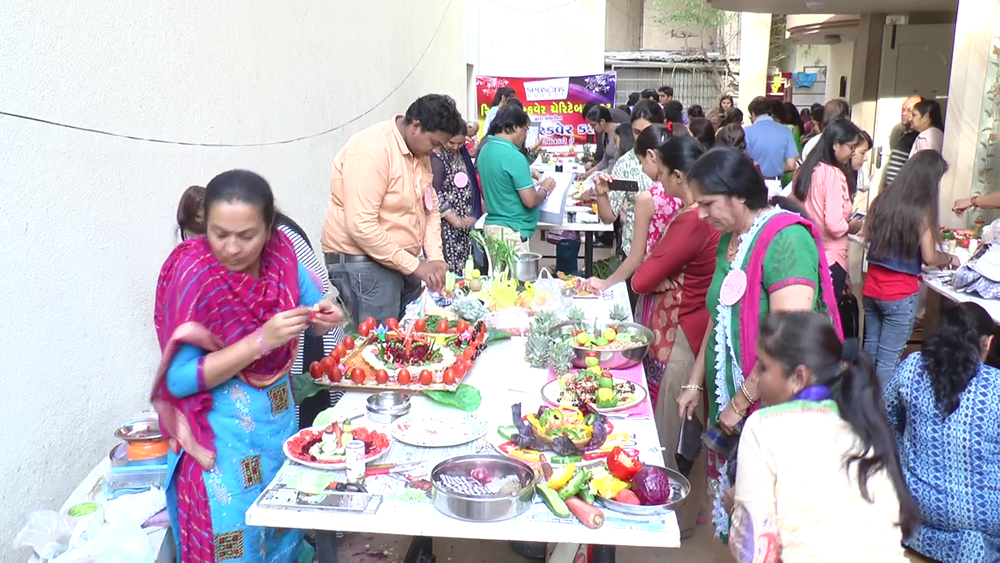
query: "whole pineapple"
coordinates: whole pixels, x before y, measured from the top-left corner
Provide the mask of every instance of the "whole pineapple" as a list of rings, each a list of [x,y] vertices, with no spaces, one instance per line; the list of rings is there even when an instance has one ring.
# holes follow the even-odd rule
[[[574,351],[570,342],[563,340],[555,340],[550,344],[547,360],[547,366],[553,369],[557,376],[569,373],[572,367],[571,363]]]
[[[610,318],[615,321],[620,322],[624,322],[628,321],[631,315],[627,308],[620,304],[616,304],[612,309],[610,313]]]
[[[530,330],[527,336],[525,344],[525,359],[531,367],[540,368],[546,367],[548,363],[549,353],[549,348],[551,341],[546,331],[542,331]]]

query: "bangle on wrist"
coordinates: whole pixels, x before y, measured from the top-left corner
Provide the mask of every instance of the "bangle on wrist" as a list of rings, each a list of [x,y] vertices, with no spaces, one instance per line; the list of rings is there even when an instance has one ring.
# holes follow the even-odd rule
[[[980,196],[976,195],[972,197],[970,201],[971,205],[974,209],[979,207],[977,202],[979,197]]]
[[[681,389],[684,390],[702,391],[705,389],[701,386],[692,384],[681,385]]]
[[[735,413],[742,418],[746,416],[745,415],[746,411],[742,412],[738,409],[735,403],[735,399],[730,402],[730,405]]]
[[[754,401],[751,397],[745,386],[745,382],[741,385],[740,390],[746,399],[748,403],[748,405],[753,405]]]

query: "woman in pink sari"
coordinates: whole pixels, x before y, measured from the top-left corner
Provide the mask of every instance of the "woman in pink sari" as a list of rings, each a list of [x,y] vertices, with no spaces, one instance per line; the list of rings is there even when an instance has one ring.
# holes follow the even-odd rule
[[[171,446],[168,458],[167,505],[181,563],[226,561],[249,562],[286,562],[295,560],[303,543],[301,533],[247,526],[244,513],[283,464],[282,442],[297,429],[289,374],[301,331],[310,328],[320,335],[340,322],[343,313],[321,295],[308,271],[298,263],[291,241],[275,227],[274,198],[268,182],[253,172],[234,170],[218,175],[207,185],[204,206],[207,233],[180,243],[163,264],[157,288],[154,321],[163,355],[151,397]]]

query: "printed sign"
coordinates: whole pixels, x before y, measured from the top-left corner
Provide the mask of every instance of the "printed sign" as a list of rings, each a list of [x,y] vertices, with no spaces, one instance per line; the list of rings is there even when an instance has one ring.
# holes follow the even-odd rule
[[[538,123],[538,132],[545,146],[561,146],[579,143],[593,142],[594,132],[581,112],[587,103],[594,102],[613,108],[615,97],[617,77],[615,72],[594,75],[552,78],[525,78],[477,76],[477,105],[481,136],[486,134],[485,121],[498,89],[506,87],[514,88],[515,97],[521,100],[533,123]]]

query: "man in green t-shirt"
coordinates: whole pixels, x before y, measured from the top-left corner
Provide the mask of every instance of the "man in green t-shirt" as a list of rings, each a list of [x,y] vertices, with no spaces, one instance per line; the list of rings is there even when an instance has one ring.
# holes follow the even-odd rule
[[[487,234],[514,243],[518,252],[528,252],[528,242],[536,230],[539,218],[539,206],[551,193],[555,186],[555,179],[547,178],[536,188],[528,163],[520,149],[524,142],[529,124],[529,117],[522,109],[513,105],[508,105],[498,111],[492,123],[491,130],[498,131],[482,147],[476,161],[487,212],[484,229]]]

